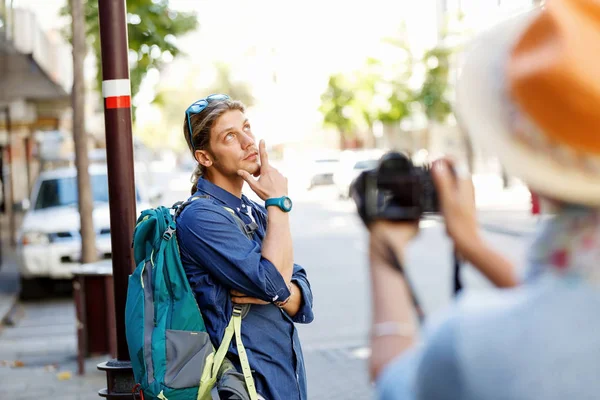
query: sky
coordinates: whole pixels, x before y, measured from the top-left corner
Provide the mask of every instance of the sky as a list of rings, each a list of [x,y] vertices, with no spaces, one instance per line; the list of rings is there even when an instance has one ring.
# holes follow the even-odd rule
[[[216,60],[230,64],[235,78],[251,84],[258,102],[252,111],[254,127],[263,133],[263,138],[277,142],[303,138],[319,129],[320,119],[317,109],[329,75],[336,72],[346,72],[358,69],[368,56],[375,56],[383,60],[389,55],[382,46],[380,39],[396,35],[402,23],[406,24],[407,35],[416,53],[436,44],[438,21],[437,0],[371,0],[367,2],[336,0],[307,0],[295,3],[273,0],[171,0],[170,4],[175,9],[183,11],[196,11],[199,19],[199,30],[179,39],[178,45],[187,55],[175,60],[163,73],[150,77],[139,94],[138,124],[156,124],[160,118],[160,112],[145,103],[152,99],[156,85],[174,87],[186,84],[184,77],[196,74],[196,86],[207,88],[214,77],[212,66]],[[500,9],[497,0],[447,0],[449,9],[454,9],[460,4],[466,14],[468,26],[474,31],[485,29],[490,23],[529,4],[527,0],[504,0]],[[14,0],[15,6],[34,9],[44,30],[60,28],[68,22],[56,17],[65,0]],[[275,70],[278,80],[275,86],[271,80]],[[199,92],[198,97],[206,95]]]

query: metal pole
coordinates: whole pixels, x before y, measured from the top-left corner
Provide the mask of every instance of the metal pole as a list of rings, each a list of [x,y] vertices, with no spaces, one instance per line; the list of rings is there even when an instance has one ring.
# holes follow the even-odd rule
[[[12,123],[10,109],[8,105],[5,110],[6,114],[6,127],[8,142],[7,148],[8,152],[7,162],[9,171],[8,177],[9,181],[9,193],[6,206],[9,214],[9,225],[10,239],[9,243],[14,247],[16,244],[16,213],[14,203],[15,198],[14,193],[15,188],[14,181],[14,153],[12,133]]]
[[[126,18],[126,0],[98,0],[103,82],[102,89],[104,100],[110,212],[114,292],[114,305],[116,321],[117,359],[100,365],[99,369],[106,371],[108,388],[99,392],[100,396],[110,398],[122,398],[125,392],[130,394],[134,384],[125,335],[125,307],[128,278],[134,266],[131,244],[136,215],[133,151],[129,72],[128,63],[128,44]]]
[[[134,266],[131,244],[136,215],[132,129],[128,59],[128,48],[125,6],[125,0],[99,0],[99,11],[103,80],[103,95],[105,99],[105,120],[111,225],[111,234],[115,304],[117,333],[117,359],[122,360],[130,360],[125,339],[125,318],[124,313],[128,278]]]

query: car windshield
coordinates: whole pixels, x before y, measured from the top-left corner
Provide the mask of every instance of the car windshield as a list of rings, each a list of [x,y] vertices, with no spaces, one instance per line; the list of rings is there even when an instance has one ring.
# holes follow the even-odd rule
[[[65,177],[61,178],[44,180],[41,184],[35,204],[34,210],[62,206],[75,205],[78,203],[77,182],[76,177]],[[96,174],[90,175],[92,192],[94,202],[108,202],[109,198],[108,193],[108,178],[106,174]]]
[[[376,160],[363,160],[359,161],[355,164],[354,169],[361,169],[359,170],[372,169],[376,167],[377,167],[379,160],[375,159]]]

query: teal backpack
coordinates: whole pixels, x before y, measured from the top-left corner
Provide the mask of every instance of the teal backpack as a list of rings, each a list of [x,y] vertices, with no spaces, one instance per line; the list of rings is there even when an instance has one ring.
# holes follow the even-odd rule
[[[219,399],[256,400],[257,395],[247,357],[241,338],[241,320],[248,310],[238,306],[234,306],[233,315],[218,349],[214,348],[205,327],[203,318],[182,266],[176,235],[176,216],[192,201],[205,196],[200,196],[183,203],[179,203],[171,208],[160,207],[143,211],[137,221],[133,236],[133,250],[136,268],[130,276],[126,304],[126,337],[137,390],[142,391],[144,399],[179,400],[215,400]],[[234,334],[243,374],[238,373],[226,356]],[[251,238],[241,219],[229,208],[241,229]]]

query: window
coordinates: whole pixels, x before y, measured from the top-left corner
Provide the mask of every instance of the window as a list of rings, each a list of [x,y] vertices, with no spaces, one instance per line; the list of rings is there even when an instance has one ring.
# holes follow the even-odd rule
[[[34,209],[43,209],[47,208],[74,205],[78,205],[77,180],[76,176],[63,178],[44,180],[41,184],[35,204]],[[98,174],[96,175],[90,175],[93,201],[98,202],[108,203],[109,199],[108,190],[108,178],[106,174]],[[137,199],[139,202],[139,193],[137,193]]]

